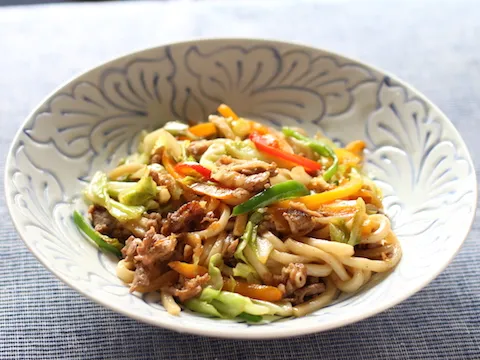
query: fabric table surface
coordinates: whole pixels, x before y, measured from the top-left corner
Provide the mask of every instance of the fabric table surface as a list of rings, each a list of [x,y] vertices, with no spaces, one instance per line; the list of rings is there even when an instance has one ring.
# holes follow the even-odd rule
[[[3,189],[4,166],[9,145],[25,117],[43,98],[64,81],[91,67],[125,53],[160,44],[202,37],[253,37],[294,41],[334,51],[375,65],[397,75],[423,92],[447,114],[464,138],[475,160],[480,151],[480,20],[480,4],[475,1],[377,1],[373,0],[269,1],[180,1],[157,2],[112,2],[0,8],[0,184]],[[313,359],[480,359],[480,229],[478,220],[460,252],[446,270],[427,287],[400,305],[364,321],[328,332],[282,340],[260,341],[239,341],[214,339],[182,334],[140,323],[106,309],[75,292],[42,267],[26,248],[12,225],[1,190],[0,198],[0,359]]]

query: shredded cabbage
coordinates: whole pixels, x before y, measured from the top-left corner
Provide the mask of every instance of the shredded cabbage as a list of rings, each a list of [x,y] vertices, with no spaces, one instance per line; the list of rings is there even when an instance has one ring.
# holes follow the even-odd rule
[[[247,139],[248,140],[239,141],[229,140],[225,142],[225,149],[227,154],[235,158],[244,160],[248,160],[261,159],[263,158],[259,151],[257,150],[255,146],[251,140]]]
[[[215,163],[224,155],[226,155],[225,144],[225,140],[215,140],[208,148],[205,152],[200,159],[199,163],[210,170],[215,171],[217,167]]]
[[[114,200],[108,195],[107,186],[107,175],[102,172],[98,172],[93,176],[92,180],[86,189],[84,193],[87,198],[94,203],[105,207],[109,213],[120,221],[126,221],[139,218],[146,209],[142,206],[132,206],[126,205]]]
[[[144,175],[139,181],[134,184],[136,185],[125,189],[118,194],[118,198],[121,203],[127,205],[141,205],[145,206],[152,200],[156,197],[157,193],[157,188],[156,184],[153,180],[149,175]]]

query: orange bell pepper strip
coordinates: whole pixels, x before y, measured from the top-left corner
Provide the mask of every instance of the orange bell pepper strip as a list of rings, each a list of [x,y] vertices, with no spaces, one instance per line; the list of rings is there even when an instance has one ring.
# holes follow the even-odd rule
[[[267,134],[271,132],[270,129],[266,126],[260,123],[253,121],[250,120],[251,133],[252,132],[256,132],[262,135],[263,135]]]
[[[228,106],[224,104],[220,104],[217,110],[223,117],[227,118],[231,118],[234,120],[238,120],[239,116]],[[264,134],[270,133],[270,129],[266,126],[262,124],[255,121],[244,119],[250,123],[251,132],[257,132],[263,135]]]
[[[225,104],[220,104],[217,109],[217,110],[223,117],[228,118],[233,118],[231,119],[236,120],[239,118],[235,112],[228,106]]]
[[[167,151],[164,151],[162,157],[162,163],[165,168],[170,175],[176,180],[180,180],[184,177],[176,171],[175,168],[176,163],[173,160],[171,156],[167,154]]]
[[[168,263],[168,266],[175,271],[187,278],[194,278],[197,276],[201,276],[207,273],[208,272],[207,268],[204,267],[200,265],[187,263],[178,261],[173,261]]]
[[[211,180],[211,170],[210,170],[199,164],[195,162],[192,162],[189,161],[185,162],[179,163],[174,166],[174,171],[183,176],[186,176],[201,177],[207,180]]]
[[[364,141],[360,140],[355,140],[346,145],[345,149],[357,155],[361,155],[366,146],[366,144]]]
[[[378,208],[378,209],[382,209],[383,205],[380,198],[374,194],[371,190],[361,189],[356,193],[354,194],[349,198],[356,199],[359,197],[363,198],[363,199],[367,204],[371,204]]]
[[[360,176],[356,175],[351,177],[350,181],[333,189],[324,192],[288,200],[281,201],[276,204],[279,207],[288,208],[291,202],[299,202],[305,204],[307,208],[313,210],[317,210],[323,204],[330,203],[338,199],[343,199],[347,198],[356,193],[362,188],[363,182]]]
[[[333,203],[323,204],[317,209],[319,213],[321,213],[325,216],[332,216],[353,215],[357,210],[357,208],[355,204],[342,203],[332,202]]]
[[[223,290],[227,291],[231,291],[250,298],[267,301],[273,302],[280,301],[283,297],[283,293],[278,288],[273,286],[256,284],[233,280],[225,280],[224,283]]]
[[[216,135],[217,131],[216,126],[212,123],[208,122],[206,123],[201,123],[193,126],[188,129],[189,132],[194,135],[198,137],[202,137],[204,138]]]

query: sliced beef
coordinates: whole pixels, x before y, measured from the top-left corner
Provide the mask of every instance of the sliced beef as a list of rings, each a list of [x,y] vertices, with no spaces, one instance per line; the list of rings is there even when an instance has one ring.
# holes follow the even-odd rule
[[[305,297],[306,298],[311,297],[315,295],[318,295],[324,292],[326,288],[324,283],[318,283],[308,285],[304,287],[293,292],[294,297],[294,301],[293,302],[295,305],[300,304],[306,301]]]
[[[156,212],[152,212],[145,215],[146,218],[145,223],[146,228],[149,229],[153,227],[155,230],[155,232],[159,232],[161,227],[162,222],[162,218],[161,214]]]
[[[122,242],[126,241],[132,234],[129,230],[124,227],[120,222],[111,215],[109,213],[106,208],[96,205],[92,205],[89,209],[89,213],[91,216],[93,225],[96,231],[113,238],[115,238]]]
[[[212,140],[199,140],[197,141],[193,141],[188,145],[187,150],[188,154],[191,155],[197,159],[197,160],[203,155],[213,142]]]
[[[300,210],[291,208],[286,210],[283,214],[283,216],[287,222],[291,233],[296,236],[304,235],[310,233],[315,227],[315,223],[310,215]]]
[[[134,291],[138,289],[149,289],[162,274],[168,270],[167,262],[176,255],[177,238],[173,235],[167,237],[161,234],[156,233],[155,228],[151,227],[146,233],[144,238],[141,240],[132,236],[127,241],[126,245],[122,251],[123,256],[129,261],[133,259],[135,266],[135,276],[130,291]]]
[[[273,280],[273,284],[277,284],[279,288],[287,295],[293,294],[296,290],[304,287],[306,283],[307,277],[307,270],[304,264],[300,263],[291,263],[282,269],[281,275],[274,275]]]
[[[276,175],[276,169],[277,167],[275,163],[270,164],[259,160],[249,160],[249,161],[234,159],[228,156],[224,156],[218,160],[219,168],[213,173],[212,178],[224,186],[230,188],[242,188],[249,192],[258,192],[263,190],[269,183],[270,177]]]
[[[177,240],[175,236],[171,235],[167,237],[161,234],[156,233],[154,228],[152,227],[146,234],[141,244],[136,247],[137,254],[134,258],[136,263],[140,263],[145,266],[152,266],[156,263],[170,259],[174,252],[177,244]]]
[[[199,230],[202,223],[207,216],[207,209],[201,205],[199,201],[194,200],[182,205],[179,209],[172,213],[169,213],[166,220],[163,225],[161,230],[164,235],[168,235],[172,233],[181,233],[194,231]]]
[[[201,276],[197,276],[191,279],[185,279],[183,285],[179,288],[172,287],[168,289],[171,294],[179,298],[181,302],[183,302],[196,296],[200,294],[202,290],[204,285],[211,279],[208,273]]]
[[[163,171],[158,171],[154,169],[150,169],[149,175],[151,176],[155,183],[159,186],[165,186],[169,192],[173,200],[178,200],[182,193],[182,189],[171,175]]]
[[[217,186],[212,184],[204,183],[196,183],[190,186],[191,190],[197,194],[203,196],[208,196],[220,200],[225,203],[231,205],[237,205],[249,199],[251,195],[248,191],[242,188],[237,188],[233,189],[222,187]]]
[[[235,139],[235,135],[224,117],[219,116],[215,115],[210,115],[208,119],[211,122],[215,125],[218,130],[225,138],[230,139]]]
[[[133,236],[130,236],[126,241],[124,246],[121,251],[124,258],[127,262],[132,262],[137,254],[137,250],[138,246],[142,243],[142,240]]]

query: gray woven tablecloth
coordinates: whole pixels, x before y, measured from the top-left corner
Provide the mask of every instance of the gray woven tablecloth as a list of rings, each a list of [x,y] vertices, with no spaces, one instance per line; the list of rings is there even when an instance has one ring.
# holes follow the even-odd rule
[[[371,63],[396,74],[419,89],[444,110],[462,134],[475,159],[480,151],[480,1],[385,1],[351,0],[306,2],[258,1],[239,1],[215,1],[133,2],[0,8],[0,188],[3,184],[5,156],[12,138],[31,109],[57,86],[77,73],[119,55],[142,48],[195,37],[232,36],[270,38],[296,41],[327,49]],[[14,359],[288,359],[480,359],[480,230],[478,220],[459,254],[445,272],[426,288],[400,305],[365,321],[326,333],[285,340],[253,342],[210,339],[176,333],[142,324],[112,312],[88,300],[66,286],[40,265],[24,246],[9,219],[2,190],[0,194],[0,359]]]

